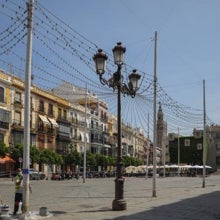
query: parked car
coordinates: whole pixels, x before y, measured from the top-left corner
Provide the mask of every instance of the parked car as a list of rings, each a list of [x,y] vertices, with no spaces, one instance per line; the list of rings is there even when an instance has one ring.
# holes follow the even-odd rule
[[[30,181],[31,180],[41,180],[45,178],[45,174],[34,169],[30,169],[29,172]]]
[[[51,180],[64,180],[64,176],[60,173],[52,173]]]

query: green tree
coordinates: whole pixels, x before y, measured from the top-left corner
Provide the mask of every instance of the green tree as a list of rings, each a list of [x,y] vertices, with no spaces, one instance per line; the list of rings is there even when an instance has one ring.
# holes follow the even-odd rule
[[[52,171],[52,166],[55,165],[59,165],[63,164],[63,160],[62,156],[53,151],[48,149],[45,149],[40,152],[40,158],[39,162],[42,163],[47,164],[50,168]]]
[[[108,165],[112,166],[116,166],[116,157],[113,157],[109,156],[108,159]]]
[[[95,156],[97,166],[101,166],[102,169],[107,167],[109,165],[109,161],[108,157],[103,155],[97,154]]]
[[[96,160],[95,155],[90,152],[87,151],[86,156],[86,162],[87,166],[91,167],[92,168],[96,166],[97,165],[97,161]]]
[[[4,157],[3,158],[5,157],[7,153],[9,153],[8,147],[6,147],[6,146],[1,140],[0,143],[0,157]]]
[[[30,149],[30,157],[32,161],[32,163],[39,163],[40,159],[40,152],[38,148],[35,147],[37,146],[31,146]]]
[[[11,154],[10,152],[11,157],[13,160],[18,162],[19,157],[21,157],[22,159],[23,155],[23,148],[22,144],[19,144],[15,145],[11,150]]]
[[[73,165],[78,165],[82,164],[82,156],[81,154],[76,151],[78,150],[74,150],[72,151],[66,156],[65,160],[67,165],[71,165],[75,164]]]
[[[19,158],[23,158],[23,146],[22,144],[18,144],[13,148],[11,149],[10,154],[11,158],[16,161],[18,161]],[[39,163],[40,159],[40,151],[34,146],[30,146],[30,157],[32,161],[32,163]]]
[[[122,160],[123,166],[126,167],[132,165],[134,165],[132,161],[132,157],[124,156],[123,155]]]
[[[143,164],[144,163],[140,160],[132,157],[126,156],[125,156],[122,158],[122,162],[125,168],[126,167],[131,165],[134,166],[138,166]]]

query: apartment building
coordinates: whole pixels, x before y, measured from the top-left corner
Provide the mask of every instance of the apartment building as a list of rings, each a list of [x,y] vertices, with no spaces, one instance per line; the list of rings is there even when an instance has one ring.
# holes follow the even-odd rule
[[[136,144],[136,142],[134,138],[134,134],[133,134],[134,132],[131,126],[127,125],[126,126],[123,122],[122,125],[122,155],[125,156],[129,156],[134,157],[135,155],[135,147],[138,147],[134,144]]]
[[[83,153],[86,146],[86,150],[90,150],[90,122],[89,124],[90,118],[90,114],[86,109],[84,106],[77,104],[79,105],[76,105],[70,104],[70,119],[71,125],[70,132],[71,144],[70,146],[74,148],[76,150],[81,153]]]
[[[2,71],[0,69],[0,141],[1,141],[7,145],[5,146],[9,146],[10,140],[10,133],[11,115],[11,92],[10,94],[11,88],[11,77],[7,75]]]
[[[49,149],[65,156],[69,153],[71,149],[75,149],[79,152],[84,152],[84,149],[96,154],[102,154],[108,156],[117,156],[117,141],[118,137],[117,130],[117,117],[109,113],[107,104],[91,92],[86,93],[85,89],[77,87],[64,81],[60,86],[49,91],[38,88],[32,82],[30,90],[31,94],[30,99],[30,146],[36,146],[39,150]],[[1,71],[0,72],[0,138],[6,145],[12,147],[17,144],[23,144],[24,140],[24,121],[25,117],[24,113],[25,103],[25,87],[24,80],[14,75]],[[146,139],[140,130],[135,130],[130,126],[122,123],[122,149],[123,155],[134,157],[145,160],[146,156]],[[45,170],[43,166],[38,169]]]
[[[149,140],[145,137],[142,129],[138,128],[137,129],[136,127],[134,135],[135,134],[133,138],[134,138],[134,157],[144,162],[144,164],[146,164],[147,156],[147,148],[149,144]]]

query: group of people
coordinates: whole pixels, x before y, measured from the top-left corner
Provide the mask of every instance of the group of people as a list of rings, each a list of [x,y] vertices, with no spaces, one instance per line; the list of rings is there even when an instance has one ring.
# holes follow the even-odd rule
[[[17,170],[17,173],[15,177],[15,191],[14,204],[14,208],[13,215],[16,215],[18,213],[19,207],[19,203],[22,202],[23,188],[23,176],[22,171],[19,167]],[[31,186],[29,184],[29,189],[31,193],[32,191]]]

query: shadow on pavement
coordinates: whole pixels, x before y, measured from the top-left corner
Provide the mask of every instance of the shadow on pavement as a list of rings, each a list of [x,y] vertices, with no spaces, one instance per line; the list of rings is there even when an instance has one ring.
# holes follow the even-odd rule
[[[62,211],[51,211],[49,212],[55,216],[63,214],[66,214],[66,212]]]
[[[79,213],[87,213],[92,212],[90,213],[101,212],[108,212],[113,210],[109,208],[104,208],[102,209],[92,210],[82,211],[76,212]]]
[[[216,191],[211,193],[192,198],[183,200],[179,202],[174,203],[157,207],[154,207],[150,210],[133,214],[131,215],[126,215],[114,218],[105,218],[105,220],[161,220],[198,220],[220,220],[220,191]]]

